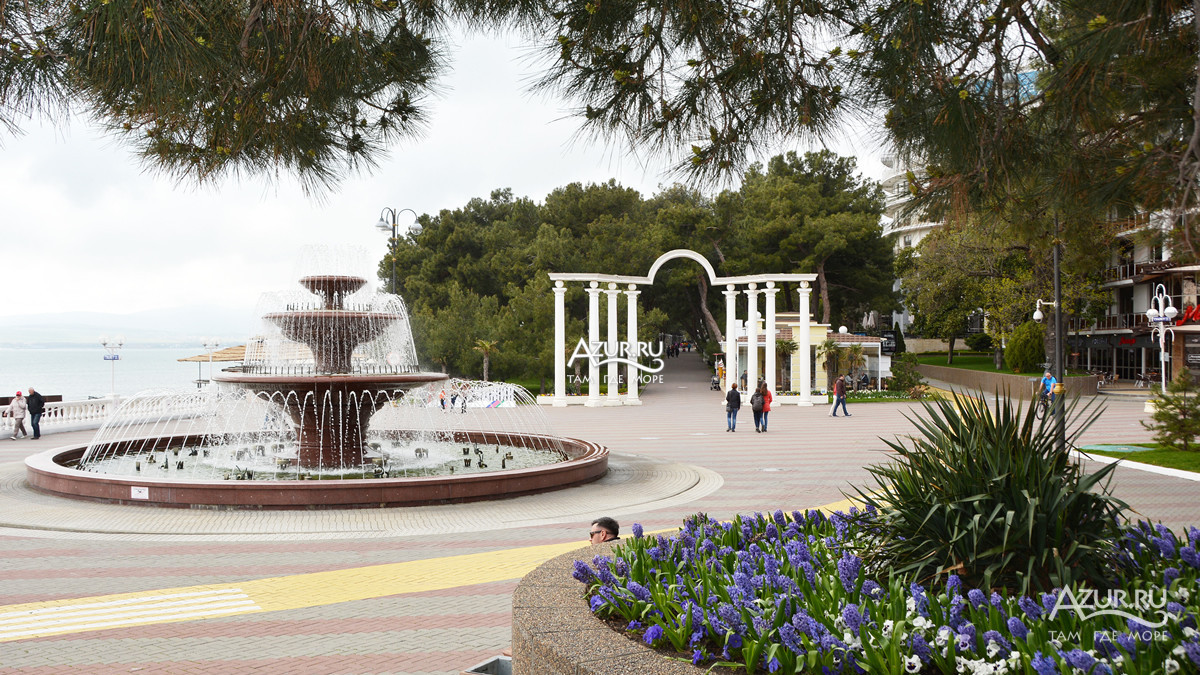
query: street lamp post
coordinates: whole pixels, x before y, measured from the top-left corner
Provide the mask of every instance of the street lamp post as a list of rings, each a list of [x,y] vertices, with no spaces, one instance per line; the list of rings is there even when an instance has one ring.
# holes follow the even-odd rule
[[[210,369],[209,374],[209,383],[211,383],[213,378],[213,352],[219,348],[219,340],[215,337],[210,337],[208,338],[202,338],[203,348],[208,351]]]
[[[98,338],[100,343],[108,353],[103,358],[111,363],[110,386],[110,396],[116,399],[115,380],[115,363],[120,359],[119,350],[123,347],[124,339],[124,335],[117,335],[111,338],[107,336],[103,335]]]
[[[398,210],[390,207],[385,207],[382,211],[379,221],[376,224],[376,228],[387,233],[390,229],[391,236],[389,243],[389,249],[392,255],[392,267],[391,292],[396,293],[398,289],[396,275],[395,249],[397,242],[397,236],[398,216],[402,213],[407,211],[414,216],[414,222],[418,215],[413,209],[403,208]]]
[[[1154,295],[1150,306],[1145,313],[1151,325],[1152,335],[1157,335],[1160,352],[1160,365],[1162,385],[1162,392],[1166,391],[1168,364],[1170,357],[1166,347],[1166,334],[1170,333],[1174,339],[1173,329],[1166,325],[1177,316],[1177,311],[1167,293],[1164,285],[1160,283],[1156,287]]]

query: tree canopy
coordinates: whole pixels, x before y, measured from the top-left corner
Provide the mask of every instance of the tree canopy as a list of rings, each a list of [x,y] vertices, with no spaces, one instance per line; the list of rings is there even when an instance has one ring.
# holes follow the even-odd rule
[[[676,247],[700,251],[721,275],[806,271],[815,259],[830,260],[815,289],[823,300],[822,315],[848,323],[864,307],[888,312],[895,304],[891,291],[891,247],[879,230],[881,203],[878,186],[855,175],[853,160],[814,152],[802,157],[790,154],[772,159],[767,169],[755,164],[747,171],[742,187],[711,197],[677,184],[649,198],[613,182],[585,185],[575,183],[553,190],[540,205],[506,190],[418,219],[421,227],[408,234],[380,264],[380,278],[390,278],[394,261],[400,293],[410,304],[419,350],[424,358],[460,375],[482,373],[484,355],[497,377],[535,379],[553,374],[553,297],[547,272],[643,275],[661,254]],[[679,260],[669,262],[639,298],[639,329],[643,340],[657,340],[660,333],[688,336],[705,342],[720,340],[724,298],[708,291],[706,274],[694,263]],[[586,334],[587,296],[577,288],[567,295],[568,335]],[[792,308],[795,294],[786,288],[779,298],[781,311]],[[491,345],[486,354],[477,349],[481,340]]]
[[[938,2],[892,0],[768,3],[728,0],[706,2],[518,0],[74,0],[8,0],[0,5],[0,123],[14,130],[29,116],[53,117],[70,108],[92,115],[139,149],[149,165],[192,180],[208,180],[236,172],[293,172],[310,188],[331,185],[348,172],[367,167],[396,139],[419,132],[449,51],[452,30],[465,26],[524,32],[545,57],[538,87],[573,102],[585,130],[678,159],[680,168],[701,179],[743,171],[751,151],[781,141],[828,140],[848,117],[871,115],[904,159],[927,169],[911,185],[922,207],[978,211],[1020,204],[1031,214],[1076,214],[1065,222],[1064,237],[1087,240],[1095,223],[1126,212],[1195,206],[1200,165],[1200,89],[1196,5],[1178,0],[1013,0]],[[1195,257],[1200,246],[1193,218],[1176,225],[1183,252]]]

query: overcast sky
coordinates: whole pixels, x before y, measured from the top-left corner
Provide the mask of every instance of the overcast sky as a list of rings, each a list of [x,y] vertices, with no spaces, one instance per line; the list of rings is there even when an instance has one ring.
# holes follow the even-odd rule
[[[541,201],[549,191],[572,182],[601,182],[612,178],[649,196],[671,181],[663,162],[644,164],[608,146],[572,139],[580,121],[566,117],[561,102],[531,97],[525,90],[531,68],[516,41],[502,38],[461,37],[444,97],[432,104],[432,125],[425,137],[394,146],[390,157],[368,176],[350,178],[319,201],[305,197],[293,181],[245,180],[198,188],[145,172],[130,151],[78,121],[64,131],[31,125],[24,136],[0,138],[0,271],[5,279],[0,297],[0,316],[85,311],[123,313],[192,305],[219,305],[241,312],[254,307],[261,293],[287,287],[300,249],[311,244],[349,244],[383,255],[388,238],[373,227],[385,206],[431,213],[459,207],[498,188],[511,187],[515,195]],[[829,145],[837,153],[857,156],[861,172],[871,178],[883,178],[879,147],[858,133]]]

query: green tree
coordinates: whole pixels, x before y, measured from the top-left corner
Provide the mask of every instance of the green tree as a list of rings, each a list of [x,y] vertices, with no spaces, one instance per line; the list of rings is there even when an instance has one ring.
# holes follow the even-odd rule
[[[879,218],[884,207],[880,186],[857,175],[853,158],[839,157],[828,151],[798,155],[792,152],[770,159],[765,171],[757,164],[747,171],[739,194],[742,215],[737,233],[737,258],[727,267],[731,273],[810,271],[816,273],[817,299],[822,324],[832,322],[835,305],[843,319],[874,309],[889,312],[896,307],[891,289],[893,279],[891,246],[883,236]]]
[[[1013,332],[1004,351],[1004,359],[1013,372],[1024,373],[1039,371],[1045,357],[1043,328],[1040,324],[1030,321],[1020,325]]]
[[[1142,425],[1155,433],[1155,440],[1161,445],[1183,451],[1195,451],[1200,449],[1200,394],[1197,390],[1197,384],[1188,368],[1182,367],[1169,385],[1166,392],[1158,391],[1154,397],[1155,410],[1152,416],[1153,422],[1149,423],[1143,421]]]

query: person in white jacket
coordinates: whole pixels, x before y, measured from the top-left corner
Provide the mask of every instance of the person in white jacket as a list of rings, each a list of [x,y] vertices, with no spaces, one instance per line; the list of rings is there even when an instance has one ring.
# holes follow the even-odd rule
[[[10,440],[16,440],[19,432],[22,436],[29,436],[24,426],[24,421],[27,415],[27,411],[28,407],[27,402],[21,391],[18,391],[8,406],[8,415],[14,419],[14,429],[13,434]]]

